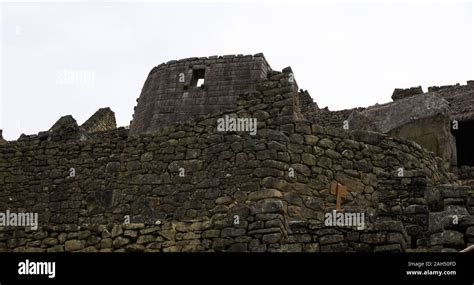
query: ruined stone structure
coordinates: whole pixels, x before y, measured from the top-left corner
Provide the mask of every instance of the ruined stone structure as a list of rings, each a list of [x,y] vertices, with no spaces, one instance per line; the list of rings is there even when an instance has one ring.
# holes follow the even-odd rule
[[[436,87],[428,87],[429,92],[423,93],[422,87],[416,87],[405,89],[395,89],[392,98],[395,101],[385,104],[372,106],[351,115],[348,120],[355,128],[376,130],[394,136],[413,140],[445,160],[445,168],[452,168],[453,172],[457,172],[458,167],[464,169],[463,173],[471,173],[465,168],[474,166],[474,151],[472,144],[474,129],[474,83],[470,80],[467,85],[459,85]],[[373,127],[366,124],[365,121],[374,123]]]
[[[162,64],[152,69],[145,83],[136,108],[130,131],[132,135],[154,132],[160,127],[174,123],[192,119],[198,116],[234,109],[239,94],[255,90],[257,84],[265,79],[270,68],[262,53],[251,56],[235,55],[221,56],[212,56],[208,58],[190,58],[179,60],[173,60]]]
[[[474,243],[474,194],[466,181],[461,181],[444,166],[444,160],[412,140],[398,138],[379,132],[343,128],[342,123],[355,110],[334,112],[318,108],[306,91],[300,91],[290,67],[280,72],[270,70],[262,55],[251,56],[221,57],[197,60],[209,63],[209,70],[228,60],[229,70],[243,58],[258,70],[263,65],[265,70],[243,78],[254,83],[231,95],[222,89],[223,96],[231,98],[214,112],[210,109],[202,112],[199,106],[188,112],[193,119],[185,121],[180,111],[164,112],[154,101],[164,97],[149,90],[159,89],[153,74],[161,68],[154,68],[145,84],[130,130],[123,128],[91,132],[68,117],[61,119],[51,130],[0,145],[0,211],[39,212],[39,225],[37,230],[27,227],[0,227],[0,251],[73,252],[145,251],[150,252],[200,251],[383,252],[427,251],[457,251]],[[336,196],[331,193],[330,186],[333,180],[348,187],[347,195],[341,200],[341,213],[364,213],[365,227],[327,225],[325,215],[336,209]],[[237,119],[257,119],[258,130],[255,135],[242,131],[218,131],[218,120],[226,116]],[[181,73],[192,74],[191,59],[168,63],[165,75],[173,80]],[[180,106],[184,92],[181,87],[175,87],[172,107]],[[205,85],[211,86],[225,76],[215,72],[216,79],[205,78]],[[239,72],[231,76],[228,82],[239,82]],[[182,64],[182,69],[171,70],[172,64]],[[110,125],[99,120],[92,125]]]
[[[90,133],[108,131],[116,129],[116,125],[115,116],[114,112],[109,108],[101,108],[82,125],[81,127],[85,132]]]

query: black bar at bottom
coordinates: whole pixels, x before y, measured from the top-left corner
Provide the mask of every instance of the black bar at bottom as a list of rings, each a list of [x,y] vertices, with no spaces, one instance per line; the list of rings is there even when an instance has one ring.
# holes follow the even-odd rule
[[[240,280],[259,279],[298,280],[387,280],[407,282],[411,281],[436,280],[446,282],[457,281],[451,284],[474,284],[474,254],[464,253],[421,254],[417,253],[403,254],[387,254],[297,253],[151,253],[53,253],[49,254],[3,253],[0,256],[0,284],[6,285],[18,282],[43,281],[54,283],[65,280],[76,280],[80,281],[93,280],[190,280]],[[26,261],[33,262],[55,262],[55,277],[49,279],[47,275],[19,275],[19,264]]]

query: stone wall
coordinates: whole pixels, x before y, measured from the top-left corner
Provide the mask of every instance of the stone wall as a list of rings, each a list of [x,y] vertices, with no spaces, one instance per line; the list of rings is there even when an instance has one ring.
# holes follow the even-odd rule
[[[35,232],[30,229],[12,229],[0,231],[0,251],[27,252],[159,252],[175,252],[216,251],[241,252],[245,251],[258,252],[272,251],[277,252],[347,252],[401,252],[407,248],[407,236],[400,222],[381,222],[372,230],[363,232],[331,228],[320,228],[294,223],[290,226],[291,234],[282,234],[282,221],[271,214],[261,214],[248,230],[247,226],[248,222],[241,226],[230,224],[223,228],[224,224],[218,225],[208,221],[195,221],[168,223],[161,225],[146,225],[142,223],[98,225],[84,225],[68,224],[52,226],[45,226]],[[262,228],[260,224],[272,224],[270,228]],[[281,244],[283,236],[285,241]]]
[[[396,101],[380,105],[376,105],[369,107],[361,112],[358,116],[353,116],[349,122],[350,127],[367,126],[366,121],[374,124],[377,130],[386,134],[415,141],[423,147],[433,152],[445,161],[444,167],[448,168],[452,165],[456,165],[456,146],[450,130],[450,112],[449,103],[444,99],[436,94],[426,93],[397,99]],[[356,121],[363,118],[362,123]]]
[[[429,225],[426,232],[429,239],[425,240],[431,252],[457,252],[469,245],[474,244],[474,192],[472,187],[451,185],[447,185],[442,185],[429,189],[425,194],[426,206],[418,206],[419,214],[423,213],[428,216],[427,223]]]
[[[439,114],[428,118],[421,118],[413,122],[408,123],[391,130],[386,134],[388,134],[394,137],[400,137],[415,141],[423,147],[430,151],[434,152],[435,154],[443,159],[445,163],[444,167],[448,169],[453,165],[457,165],[456,152],[456,147],[454,139],[449,129],[450,124],[449,117],[443,114]]]
[[[327,107],[320,109],[309,109],[303,114],[307,119],[324,127],[328,127],[332,128],[343,129],[344,125],[344,121],[348,120],[349,117],[353,111],[361,111],[365,108],[359,108],[331,111]]]
[[[101,108],[88,119],[85,123],[81,125],[81,129],[88,133],[100,132],[113,130],[117,128],[116,126],[115,113],[109,108]]]
[[[131,125],[131,134],[135,135],[152,132],[165,125],[190,119],[203,115],[234,109],[238,95],[246,92],[255,90],[257,83],[264,80],[271,69],[262,54],[253,55],[241,55],[215,56],[200,58],[191,58],[168,62],[152,69],[143,87]],[[204,78],[204,85],[197,86],[197,78]]]
[[[417,86],[419,87],[413,87],[404,89],[396,88],[393,92],[392,97],[391,97],[393,101],[397,100],[402,99],[416,95],[424,93],[421,86]]]
[[[438,87],[438,86],[429,87],[428,91],[436,94],[442,97],[447,100],[450,104],[451,114],[451,119],[461,121],[469,121],[474,119],[474,81],[470,80],[472,81],[468,81],[466,85],[460,85],[460,84],[445,86]]]
[[[426,234],[418,234],[425,220],[412,220],[409,215],[417,203],[428,203],[415,198],[440,184],[453,182],[452,178],[440,165],[440,160],[414,142],[394,138],[378,133],[327,128],[305,119],[301,112],[298,86],[290,79],[291,69],[286,67],[282,72],[268,71],[267,79],[258,84],[255,90],[238,96],[235,109],[194,120],[159,128],[154,133],[131,137],[126,129],[95,133],[81,140],[76,138],[55,141],[43,136],[25,136],[20,140],[0,146],[0,208],[12,211],[39,213],[40,229],[0,228],[0,250],[7,251],[270,251],[405,251],[416,240],[426,239]],[[331,180],[348,186],[349,192],[342,202],[343,211],[364,212],[368,226],[361,230],[326,226],[323,215],[335,209],[335,197],[328,191]],[[233,118],[257,118],[258,134],[252,135],[247,132],[217,131],[217,120],[226,116]],[[123,224],[129,217],[131,224]]]
[[[311,112],[316,112],[320,109],[319,108],[316,102],[315,103],[307,90],[302,90],[302,88],[299,92],[300,104],[301,108],[301,112],[304,114],[313,113]]]
[[[459,174],[459,178],[461,179],[470,180],[474,180],[474,167],[466,166],[461,166],[458,170]]]
[[[3,130],[0,129],[0,145],[6,143],[6,141],[3,137]]]

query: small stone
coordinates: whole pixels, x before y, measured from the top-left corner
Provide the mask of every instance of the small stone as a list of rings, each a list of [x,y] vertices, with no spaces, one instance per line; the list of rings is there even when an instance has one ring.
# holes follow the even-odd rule
[[[85,245],[85,241],[83,240],[69,240],[65,242],[65,250],[66,252],[70,252],[84,249]]]
[[[398,233],[388,233],[387,236],[387,243],[405,244],[406,244],[406,241],[403,235],[404,234]]]
[[[338,243],[334,244],[330,244],[321,246],[321,252],[346,252],[348,249],[348,247],[347,243]]]
[[[410,206],[406,207],[405,212],[407,214],[425,214],[429,213],[428,206],[424,205],[408,205]]]
[[[376,224],[375,225],[375,230],[380,231],[389,231],[402,232],[404,231],[404,227],[402,222],[400,221],[383,221]]]
[[[65,250],[64,251],[64,246],[62,245],[55,245],[57,246],[53,246],[47,249],[46,251],[49,252],[64,252]]]
[[[100,243],[101,249],[113,248],[112,247],[112,245],[113,243],[111,238],[105,238],[103,239],[102,239]]]
[[[263,236],[262,241],[267,244],[270,244],[279,243],[282,237],[282,234],[280,233],[274,233],[270,234],[267,234]]]
[[[106,172],[109,173],[115,173],[119,171],[120,167],[120,162],[109,162],[108,164],[107,162],[106,168]]]
[[[361,160],[359,160],[354,163],[354,169],[359,171],[366,172],[371,172],[373,167],[373,165],[365,159]]]
[[[253,192],[248,195],[248,199],[252,201],[259,200],[267,198],[280,198],[282,197],[282,193],[280,191],[273,189],[264,189],[259,191]]]
[[[316,136],[312,135],[306,135],[304,136],[305,142],[306,144],[311,145],[316,145],[319,140],[320,139]]]
[[[331,159],[324,157],[320,158],[317,162],[317,165],[324,168],[330,169],[332,167],[332,163]]]
[[[129,244],[130,240],[127,238],[119,236],[120,237],[115,238],[113,242],[113,246],[116,248],[120,248],[124,246],[125,245]]]
[[[132,245],[127,245],[125,249],[126,249],[127,252],[143,252],[145,250],[145,246],[144,245],[136,244],[130,244]]]
[[[64,244],[64,241],[65,243],[67,237],[67,233],[62,232],[62,233],[59,234],[57,238],[60,244]]]
[[[92,246],[90,246],[86,248],[81,252],[98,252],[98,250],[94,247]]]
[[[123,231],[121,225],[114,225],[111,232],[111,237],[114,238],[118,236],[123,234]]]
[[[334,142],[328,139],[324,138],[325,139],[321,139],[318,144],[320,147],[328,149],[334,149],[336,145]]]
[[[103,229],[102,233],[101,231],[101,237],[104,238],[109,238],[111,237],[111,233],[106,229]]]
[[[202,233],[202,238],[216,238],[220,236],[220,230],[207,230]]]
[[[388,245],[384,245],[376,246],[375,245],[374,252],[402,252],[402,250],[400,244],[392,244]]]
[[[123,229],[128,230],[140,230],[145,228],[145,224],[143,223],[128,223],[123,225]]]
[[[352,150],[347,149],[343,151],[342,154],[345,158],[350,159],[352,159],[354,156],[354,154]]]
[[[226,250],[228,252],[244,252],[248,251],[248,245],[245,243],[236,243],[231,246],[231,247]]]
[[[265,200],[260,200],[258,203],[260,210],[263,213],[283,213],[283,204],[281,200],[271,199],[267,199]]]
[[[229,237],[233,237],[244,236],[246,231],[244,230],[246,229],[238,228],[224,228],[221,232],[221,237],[224,238]]]
[[[93,235],[89,236],[86,240],[86,246],[92,245],[96,245],[96,244],[100,243],[101,239],[101,238],[95,235]]]
[[[123,235],[126,237],[135,238],[138,236],[138,232],[134,230],[125,230]]]
[[[284,252],[301,252],[303,251],[303,247],[302,244],[283,244],[282,246],[281,244],[280,250]]]
[[[78,239],[87,239],[91,234],[92,233],[88,230],[84,230],[86,231],[82,231],[78,233]]]
[[[329,244],[338,243],[344,240],[344,236],[342,235],[327,235],[319,238],[320,244],[323,245]]]
[[[218,204],[229,204],[232,200],[232,198],[228,196],[223,196],[225,197],[220,197],[216,199],[215,203]]]
[[[320,252],[320,245],[317,243],[309,243],[311,244],[305,244],[304,246],[304,250],[302,251],[307,252]]]
[[[162,228],[158,226],[156,226],[154,227],[147,228],[140,230],[140,234],[142,235],[146,235],[160,230]]]
[[[312,166],[316,165],[316,161],[317,161],[315,156],[311,154],[305,153],[303,153],[302,156],[303,163],[305,163],[307,165]]]
[[[293,134],[291,134],[290,137],[290,142],[302,145],[304,141],[304,137],[301,135],[297,133]]]
[[[451,230],[447,230],[440,233],[437,233],[430,236],[430,240],[431,246],[436,245],[452,246],[457,247],[461,247],[465,246],[464,241],[464,236],[462,233],[455,231]]]
[[[325,153],[328,157],[332,159],[336,159],[337,160],[342,158],[341,154],[340,154],[337,152],[331,149],[327,149],[325,152]]]
[[[474,237],[474,226],[470,226],[472,227],[468,227],[466,231],[466,235],[469,237]]]
[[[154,237],[151,235],[141,235],[136,242],[138,244],[147,244],[155,241],[155,237]]]
[[[49,246],[54,246],[58,244],[58,239],[54,238],[47,238],[42,241],[43,246],[44,245]]]
[[[370,233],[366,234],[362,234],[360,237],[360,241],[365,243],[372,244],[381,244],[385,242],[385,234],[381,233]]]

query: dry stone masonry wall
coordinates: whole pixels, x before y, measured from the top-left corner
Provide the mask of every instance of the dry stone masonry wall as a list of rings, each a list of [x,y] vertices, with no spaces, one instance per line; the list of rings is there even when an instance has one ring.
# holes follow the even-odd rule
[[[165,252],[188,251],[282,251],[329,252],[340,251],[363,252],[400,252],[412,250],[441,251],[457,250],[473,242],[473,197],[463,186],[453,186],[454,179],[441,165],[440,159],[414,142],[372,132],[326,128],[304,116],[299,92],[290,67],[280,72],[267,70],[264,79],[251,90],[235,96],[235,108],[156,128],[155,132],[137,135],[124,128],[84,134],[72,118],[65,118],[56,127],[42,135],[24,136],[19,140],[0,144],[0,208],[14,212],[34,212],[39,214],[38,228],[0,226],[0,251],[72,252],[77,251],[156,251]],[[363,214],[364,227],[328,225],[326,215],[335,211],[336,197],[329,191],[332,180],[346,185],[349,190],[338,213]],[[219,120],[257,119],[257,133],[253,135],[247,131],[219,131]],[[436,221],[456,212],[460,221],[455,225],[448,219],[440,226]],[[165,68],[181,62],[171,62]]]

